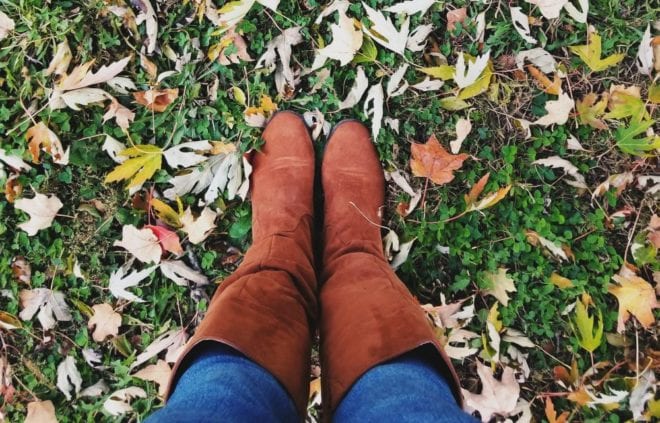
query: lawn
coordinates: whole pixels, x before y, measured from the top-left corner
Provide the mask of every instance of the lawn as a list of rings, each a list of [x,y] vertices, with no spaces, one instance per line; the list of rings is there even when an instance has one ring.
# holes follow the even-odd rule
[[[249,164],[243,154],[259,148],[261,128],[276,109],[304,113],[320,156],[331,126],[346,118],[359,118],[370,128],[389,182],[383,222],[384,248],[401,278],[425,308],[460,375],[468,410],[484,421],[602,422],[649,421],[660,417],[656,375],[659,367],[657,294],[660,281],[660,227],[657,117],[660,101],[660,6],[651,0],[387,1],[321,1],[117,0],[0,0],[0,181],[5,195],[0,195],[0,414],[6,422],[139,421],[163,405],[163,389],[176,356],[203,316],[216,286],[237,267],[250,244]],[[319,367],[312,368],[309,421],[320,419]]]

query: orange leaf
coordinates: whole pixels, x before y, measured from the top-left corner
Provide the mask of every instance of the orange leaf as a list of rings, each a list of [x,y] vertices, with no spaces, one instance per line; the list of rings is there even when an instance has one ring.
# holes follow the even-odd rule
[[[453,155],[446,151],[439,143],[435,135],[431,135],[425,144],[417,143],[413,143],[411,147],[412,158],[410,163],[412,171],[415,176],[428,178],[435,183],[439,185],[445,184],[454,179],[453,171],[460,169],[463,163],[470,156],[466,154]]]
[[[52,155],[54,163],[68,164],[68,154],[64,150],[58,136],[42,122],[39,123],[29,128],[26,134],[26,139],[28,143],[29,150],[32,156],[33,163],[40,163],[40,150],[42,149]]]
[[[574,402],[581,406],[587,405],[592,399],[587,392],[584,386],[580,386],[577,390],[570,393],[567,397],[569,400]]]
[[[179,237],[175,232],[161,226],[151,225],[145,225],[145,227],[151,230],[157,238],[163,249],[179,256],[183,254],[183,250],[180,244]]]
[[[557,416],[554,405],[549,397],[546,397],[546,402],[545,411],[546,417],[550,423],[565,423],[569,415],[568,411],[564,411],[560,416]]]
[[[485,174],[471,189],[469,193],[465,197],[465,202],[469,205],[475,203],[485,187],[489,179],[490,173]]]
[[[554,95],[560,95],[561,91],[561,80],[558,74],[555,73],[553,82],[541,71],[533,65],[528,65],[527,68],[530,73],[539,84],[544,92]]]
[[[152,89],[145,91],[141,91],[133,92],[133,95],[137,103],[143,105],[149,109],[158,112],[164,112],[167,108],[178,96],[178,88],[172,89]]]
[[[447,31],[452,31],[456,28],[456,23],[462,23],[466,20],[467,16],[467,11],[465,7],[463,7],[447,12]]]

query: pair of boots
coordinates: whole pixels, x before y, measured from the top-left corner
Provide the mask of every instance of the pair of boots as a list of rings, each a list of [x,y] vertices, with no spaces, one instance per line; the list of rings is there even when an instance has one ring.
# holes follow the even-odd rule
[[[460,402],[460,391],[453,368],[435,337],[423,310],[389,266],[383,253],[380,229],[380,210],[384,200],[384,182],[383,171],[367,129],[357,121],[345,121],[334,129],[324,153],[321,176],[324,199],[323,249],[321,269],[316,269],[313,250],[315,157],[311,138],[302,118],[293,112],[279,112],[270,120],[263,134],[265,146],[253,159],[252,188],[253,219],[252,224],[253,244],[236,272],[222,282],[210,304],[208,312],[175,365],[170,391],[176,381],[178,370],[195,346],[205,341],[216,341],[229,345],[266,369],[285,387],[303,418],[308,401],[311,341],[318,321],[320,325],[322,382],[322,401],[325,417],[329,418],[343,397],[360,376],[374,366],[425,345],[443,374],[452,382],[455,396]]]

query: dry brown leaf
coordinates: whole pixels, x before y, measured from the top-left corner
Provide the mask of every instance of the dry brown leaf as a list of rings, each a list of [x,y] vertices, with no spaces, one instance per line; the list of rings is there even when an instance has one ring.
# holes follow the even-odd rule
[[[142,105],[156,112],[164,112],[167,108],[178,96],[179,88],[172,88],[168,89],[152,89],[144,91],[137,91],[132,93],[137,103]]]
[[[33,159],[33,163],[40,163],[40,151],[43,150],[51,155],[54,163],[65,165],[68,164],[69,156],[69,150],[64,151],[64,149],[58,136],[46,126],[43,122],[41,122],[29,128],[26,134],[26,139],[28,143],[28,147]]]
[[[5,194],[6,198],[9,203],[14,203],[16,199],[22,194],[23,190],[23,186],[20,181],[18,174],[12,174],[7,180],[5,184]]]
[[[93,337],[94,341],[98,342],[102,342],[109,336],[113,337],[118,335],[118,330],[122,322],[122,316],[113,310],[112,306],[106,303],[94,305],[92,308],[94,312],[93,316],[89,319],[88,326],[89,329],[94,328]]]
[[[413,143],[411,147],[412,157],[410,163],[412,171],[415,176],[428,178],[435,183],[440,185],[445,184],[454,179],[453,172],[461,168],[464,161],[470,157],[466,154],[452,155],[444,149],[438,141],[435,135],[431,135],[425,144],[417,143]]]
[[[132,375],[132,376],[143,380],[155,382],[158,386],[158,396],[163,397],[166,395],[168,382],[171,374],[171,369],[165,360],[158,360],[156,364],[153,364],[146,367]]]
[[[32,272],[30,263],[23,256],[17,256],[12,259],[11,265],[12,271],[13,276],[19,281],[23,283],[28,285],[30,284]]]
[[[467,16],[467,9],[464,7],[456,9],[447,12],[447,31],[453,31],[456,27],[456,23],[462,23],[466,20]]]
[[[630,317],[630,314],[634,315],[643,327],[649,329],[656,321],[652,310],[659,307],[656,296],[656,292],[650,284],[640,277],[629,272],[620,273],[613,276],[613,280],[619,285],[610,284],[608,288],[608,292],[616,296],[619,303],[619,309],[617,331],[620,333],[625,330],[625,324]]]

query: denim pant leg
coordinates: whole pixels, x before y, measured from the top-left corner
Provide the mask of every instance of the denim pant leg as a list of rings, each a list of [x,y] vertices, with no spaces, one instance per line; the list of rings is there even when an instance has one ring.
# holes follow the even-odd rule
[[[148,417],[146,423],[203,422],[296,422],[300,420],[294,404],[285,390],[275,378],[263,368],[232,348],[220,343],[212,343],[201,346],[190,365],[181,375],[172,394],[164,407]]]
[[[362,423],[374,422],[383,423],[422,422],[445,423],[474,423],[478,421],[463,411],[456,402],[444,377],[420,352],[416,350],[374,367],[360,377],[337,407],[332,421],[339,423],[357,422]]]

